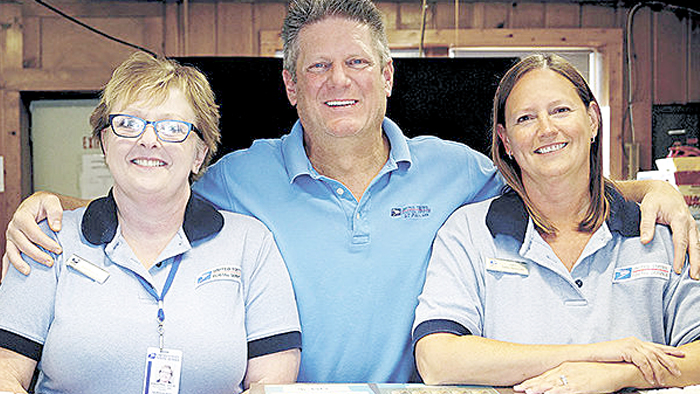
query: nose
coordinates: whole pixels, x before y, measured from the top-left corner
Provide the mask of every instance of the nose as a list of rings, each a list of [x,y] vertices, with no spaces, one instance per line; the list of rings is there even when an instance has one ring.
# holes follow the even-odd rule
[[[553,121],[547,113],[538,115],[538,134],[543,135],[548,135],[556,132],[555,127]]]
[[[344,64],[334,64],[331,69],[330,79],[333,84],[337,86],[346,86],[349,82],[347,71]]]
[[[156,144],[158,140],[157,134],[153,124],[147,124],[143,132],[139,137],[139,143],[140,143],[146,146],[152,146]]]

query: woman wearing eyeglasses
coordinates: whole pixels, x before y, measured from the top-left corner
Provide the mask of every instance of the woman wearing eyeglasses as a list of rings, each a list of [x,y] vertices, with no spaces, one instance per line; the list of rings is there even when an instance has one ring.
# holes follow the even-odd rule
[[[54,233],[44,224],[44,231],[60,243],[64,253],[54,256],[56,263],[49,268],[38,265],[29,278],[12,271],[0,286],[0,391],[25,392],[29,387],[36,367],[39,371],[36,391],[44,393],[97,393],[176,392],[238,393],[254,382],[295,382],[299,362],[300,328],[290,279],[272,236],[260,222],[248,217],[219,211],[192,196],[189,183],[203,172],[217,147],[219,114],[210,86],[200,71],[138,52],[116,69],[90,119],[94,136],[100,140],[114,183],[109,195],[91,202],[88,207],[65,213],[62,231]],[[158,372],[167,366],[173,373],[169,382],[159,380]]]

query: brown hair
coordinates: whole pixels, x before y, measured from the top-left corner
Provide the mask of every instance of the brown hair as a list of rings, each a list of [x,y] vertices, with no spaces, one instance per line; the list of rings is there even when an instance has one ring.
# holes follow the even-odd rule
[[[491,151],[492,159],[502,174],[507,184],[511,188],[522,198],[529,213],[535,225],[542,231],[549,234],[555,234],[557,230],[536,208],[526,193],[522,180],[521,170],[516,161],[508,156],[503,142],[499,137],[497,132],[498,124],[505,128],[505,108],[508,97],[519,80],[528,72],[538,69],[549,69],[561,75],[571,82],[575,88],[586,109],[590,109],[592,103],[596,103],[594,107],[599,120],[598,125],[597,135],[602,137],[602,119],[598,103],[585,79],[571,63],[557,55],[529,55],[511,68],[501,80],[494,98],[493,111],[492,146]],[[597,138],[591,145],[589,162],[590,166],[589,188],[591,202],[585,217],[579,224],[579,231],[590,232],[598,228],[609,216],[610,204],[606,194],[606,187],[615,188],[613,182],[603,177],[601,138]]]

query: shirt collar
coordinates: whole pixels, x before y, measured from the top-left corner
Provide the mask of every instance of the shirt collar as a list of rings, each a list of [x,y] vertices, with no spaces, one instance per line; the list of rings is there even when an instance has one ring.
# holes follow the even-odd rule
[[[522,200],[512,189],[491,202],[486,218],[486,223],[493,238],[498,234],[509,235],[523,243],[529,220],[529,215]],[[605,193],[610,202],[610,214],[606,222],[611,232],[617,232],[626,237],[639,236],[640,214],[639,206],[634,202],[625,200],[623,196],[615,189],[611,187],[605,187]]]
[[[282,138],[282,149],[286,168],[291,184],[299,175],[308,175],[315,178],[319,176],[313,169],[304,148],[303,133],[303,127],[300,121],[297,119],[290,133]],[[391,145],[390,160],[396,163],[406,162],[409,167],[411,163],[411,156],[407,141],[398,125],[389,119],[384,117],[382,128]]]
[[[96,245],[108,243],[115,237],[118,226],[117,207],[111,189],[107,196],[94,200],[89,204],[84,213],[81,226],[83,236],[92,244]],[[186,207],[182,228],[190,243],[218,233],[223,228],[223,216],[210,204],[198,198],[191,194]]]

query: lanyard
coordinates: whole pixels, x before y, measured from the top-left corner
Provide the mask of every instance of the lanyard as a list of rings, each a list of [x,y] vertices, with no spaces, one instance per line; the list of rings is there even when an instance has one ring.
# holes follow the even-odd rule
[[[159,339],[159,346],[162,351],[164,341],[163,337],[164,331],[164,324],[165,316],[163,306],[163,302],[164,298],[171,286],[180,264],[182,258],[182,254],[175,257],[171,268],[161,293],[160,297],[152,285],[139,275],[137,273],[136,275],[139,281],[151,296],[155,298],[158,303],[158,310],[157,315]]]

